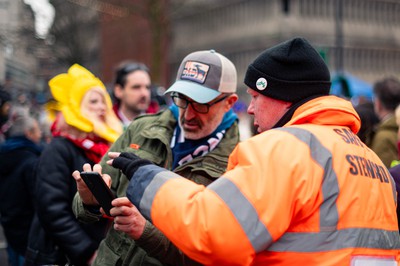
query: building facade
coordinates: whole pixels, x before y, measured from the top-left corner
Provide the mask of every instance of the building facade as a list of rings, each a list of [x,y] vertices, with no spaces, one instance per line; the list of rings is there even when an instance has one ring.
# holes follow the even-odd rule
[[[99,10],[101,15],[100,24],[100,52],[103,81],[110,87],[112,86],[115,78],[114,73],[117,66],[124,61],[130,60],[144,63],[149,67],[153,83],[158,86],[165,86],[168,81],[168,65],[169,21],[167,10],[169,4],[169,0],[118,0],[116,1],[108,1],[107,5],[100,6]]]
[[[392,75],[400,77],[400,1],[396,0],[233,0],[229,1],[217,0],[197,0],[189,3],[178,13],[172,18],[172,35],[170,57],[173,69],[177,69],[180,61],[186,54],[194,50],[207,49],[215,49],[230,58],[238,68],[238,84],[243,87],[244,72],[249,64],[265,49],[290,38],[300,36],[307,38],[318,50],[325,59],[332,73],[348,72],[370,83],[385,76]]]
[[[230,58],[238,68],[238,84],[243,87],[244,72],[251,61],[265,49],[295,36],[302,36],[308,39],[318,50],[325,59],[332,73],[341,72],[348,72],[372,84],[375,80],[389,75],[400,76],[400,6],[399,0],[197,0],[57,0],[51,1],[56,8],[56,19],[49,39],[39,43],[34,37],[33,15],[29,6],[25,5],[23,0],[0,0],[0,83],[20,88],[46,90],[48,79],[61,71],[65,71],[69,65],[75,62],[83,64],[97,75],[110,87],[113,81],[113,72],[116,65],[123,60],[130,59],[145,62],[151,69],[153,79],[157,85],[168,87],[175,79],[176,71],[182,58],[193,50],[214,49]],[[71,28],[62,33],[62,27],[67,28],[63,16],[77,22],[77,26],[70,22]],[[63,64],[59,64],[63,54],[71,54]],[[73,44],[72,48],[57,44],[65,38],[63,44]],[[76,11],[66,10],[62,5],[68,5]],[[61,31],[58,37],[56,31]]]
[[[4,85],[7,90],[13,95],[21,91],[33,89],[36,85],[36,63],[35,56],[32,49],[32,45],[35,41],[34,32],[33,14],[29,7],[24,4],[22,0],[0,0],[0,84]]]

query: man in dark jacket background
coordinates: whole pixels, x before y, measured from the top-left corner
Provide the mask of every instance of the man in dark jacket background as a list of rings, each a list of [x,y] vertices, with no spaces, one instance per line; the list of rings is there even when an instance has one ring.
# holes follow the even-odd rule
[[[11,107],[11,95],[0,86],[0,143],[4,142],[6,137],[6,131],[8,130],[9,126],[8,120]]]
[[[8,246],[7,247],[9,265],[14,266],[18,266],[23,265],[25,250],[26,250],[29,230],[33,218],[34,210],[33,202],[35,177],[34,174],[38,159],[41,152],[41,148],[38,144],[40,143],[42,134],[41,130],[37,121],[22,110],[14,110],[12,117],[11,126],[8,131],[9,136],[6,140],[0,147],[0,205],[1,223],[3,227]]]

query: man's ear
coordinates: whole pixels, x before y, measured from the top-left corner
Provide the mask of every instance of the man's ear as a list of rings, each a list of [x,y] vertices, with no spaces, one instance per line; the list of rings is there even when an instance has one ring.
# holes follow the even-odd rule
[[[379,116],[380,111],[381,113],[382,107],[380,100],[377,98],[375,98],[373,103],[374,105],[374,109],[375,113]]]
[[[120,100],[123,96],[123,89],[121,85],[118,84],[114,86],[114,96],[118,99]]]
[[[225,101],[226,105],[225,103],[225,110],[226,112],[233,107],[233,106],[238,99],[238,95],[234,93],[229,96],[228,97]]]
[[[32,138],[32,131],[30,130],[26,130],[24,131],[24,135],[27,139],[31,140]]]

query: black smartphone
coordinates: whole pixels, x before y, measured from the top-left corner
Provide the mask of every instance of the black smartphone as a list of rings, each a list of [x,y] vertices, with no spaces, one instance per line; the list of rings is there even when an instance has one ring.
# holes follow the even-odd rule
[[[111,216],[110,211],[110,210],[113,206],[111,205],[111,201],[116,198],[114,194],[107,185],[104,181],[100,174],[96,172],[81,172],[80,174],[82,178],[100,205],[108,216]]]

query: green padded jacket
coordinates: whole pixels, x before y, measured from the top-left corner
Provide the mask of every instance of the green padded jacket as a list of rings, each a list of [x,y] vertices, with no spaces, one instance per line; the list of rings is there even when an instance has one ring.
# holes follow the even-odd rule
[[[142,236],[139,240],[135,241],[123,233],[115,230],[111,227],[106,237],[100,244],[97,256],[93,264],[101,266],[130,265],[200,265],[182,254],[162,233],[149,222],[147,222]],[[126,152],[133,152],[142,158],[148,159],[164,168],[171,169],[172,163],[172,152],[170,144],[177,122],[171,111],[168,109],[157,114],[141,116],[135,119],[111,147],[109,151]],[[174,169],[175,172],[197,183],[207,185],[220,176],[225,172],[229,155],[239,141],[239,130],[237,120],[226,132],[225,136],[214,150]],[[118,197],[126,197],[126,191],[129,181],[120,171],[106,164],[107,155],[101,160],[102,172],[110,175],[112,179],[112,189]],[[73,210],[76,216],[81,222],[88,223],[99,220],[99,215],[84,207],[80,197],[76,193],[73,204]]]
[[[398,138],[398,126],[396,122],[396,118],[393,114],[390,117],[379,123],[375,131],[373,139],[371,145],[371,149],[375,152],[385,165],[385,166],[389,168],[393,160],[398,160],[398,148],[397,144]]]

